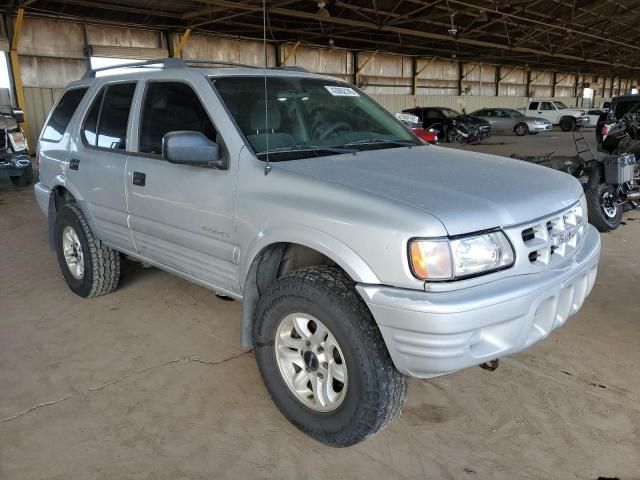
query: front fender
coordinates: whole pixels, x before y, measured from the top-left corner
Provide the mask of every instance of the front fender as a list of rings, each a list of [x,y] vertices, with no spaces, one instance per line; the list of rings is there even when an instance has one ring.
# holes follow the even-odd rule
[[[278,243],[292,243],[299,244],[318,251],[333,261],[339,266],[356,282],[372,284],[380,283],[379,279],[367,263],[352,249],[336,238],[312,227],[293,224],[284,224],[270,227],[261,231],[253,238],[241,260],[240,269],[241,287],[244,291],[244,286],[251,264],[258,254],[267,246]]]
[[[47,217],[48,227],[48,232],[49,248],[55,251],[55,240],[54,236],[55,230],[55,224],[57,213],[57,206],[55,203],[55,197],[54,193],[56,189],[64,189],[70,193],[81,210],[92,232],[97,238],[101,238],[99,230],[85,200],[77,189],[75,189],[72,185],[67,183],[65,175],[59,174],[54,177],[50,187],[51,194],[49,198],[49,204]]]

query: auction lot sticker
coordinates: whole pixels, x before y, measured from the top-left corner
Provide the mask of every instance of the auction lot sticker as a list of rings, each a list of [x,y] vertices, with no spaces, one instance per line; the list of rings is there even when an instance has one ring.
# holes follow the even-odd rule
[[[350,87],[330,86],[324,86],[333,96],[344,96],[357,97],[360,95]]]

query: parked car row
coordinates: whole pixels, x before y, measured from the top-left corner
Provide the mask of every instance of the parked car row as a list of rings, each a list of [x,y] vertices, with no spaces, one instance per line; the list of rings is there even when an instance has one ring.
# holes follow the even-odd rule
[[[552,130],[553,125],[558,125],[562,131],[571,131],[578,127],[595,125],[601,113],[599,110],[586,111],[578,108],[569,108],[564,103],[550,99],[534,99],[521,111],[511,108],[483,108],[468,114],[445,107],[416,107],[404,110],[396,116],[413,129],[418,136],[429,143],[435,143],[439,140],[451,143],[477,143],[489,137],[492,133],[513,134],[518,136],[531,135]]]

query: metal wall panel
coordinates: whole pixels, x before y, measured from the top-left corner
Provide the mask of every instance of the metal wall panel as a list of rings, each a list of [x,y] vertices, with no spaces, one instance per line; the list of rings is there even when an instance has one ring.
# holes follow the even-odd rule
[[[496,66],[492,65],[465,63],[463,66],[463,79],[462,84],[463,90],[468,91],[468,95],[495,95],[495,84]]]
[[[18,49],[18,55],[63,58],[84,58],[84,45],[83,28],[81,24],[44,19],[37,19],[26,17],[23,22]]]
[[[23,86],[29,87],[62,88],[72,81],[80,79],[86,71],[86,60],[82,60],[58,58],[23,56],[19,58]]]
[[[287,66],[299,66],[316,73],[320,73],[337,76],[346,80],[353,71],[353,53],[345,49],[329,48],[319,48],[300,45],[292,54],[295,44],[282,44],[280,48],[281,63],[288,55]]]
[[[438,59],[417,59],[417,70],[419,73],[416,79],[417,94],[421,95],[457,95],[458,91],[458,63],[456,62]]]
[[[182,58],[194,60],[215,60],[233,62],[260,66],[264,66],[264,47],[262,42],[241,40],[232,38],[201,36],[199,35],[191,35],[182,49],[181,54]],[[267,44],[267,50],[268,66],[272,67],[275,66],[275,50],[272,44]],[[176,42],[179,42],[179,36],[176,36]]]
[[[163,43],[161,32],[155,31],[114,27],[98,25],[86,25],[87,37],[87,43],[93,45],[97,45],[117,47],[165,48],[166,47]]]

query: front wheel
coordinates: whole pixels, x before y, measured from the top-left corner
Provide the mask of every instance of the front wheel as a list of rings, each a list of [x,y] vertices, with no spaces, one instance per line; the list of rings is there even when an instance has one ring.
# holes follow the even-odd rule
[[[398,413],[406,397],[408,379],[395,369],[376,324],[367,307],[354,289],[354,284],[339,268],[323,266],[301,268],[275,281],[260,298],[254,328],[255,355],[263,380],[274,402],[287,419],[305,433],[325,444],[336,447],[345,447],[358,443],[384,426]]]
[[[586,195],[589,215],[589,222],[597,228],[601,232],[605,232],[617,229],[622,221],[623,208],[617,204],[615,193],[615,187],[604,183],[599,183],[586,191]]]
[[[516,125],[514,129],[514,133],[518,136],[523,136],[530,132],[527,125],[522,123],[520,123]]]
[[[560,124],[561,131],[565,132],[569,132],[575,130],[576,126],[576,122],[574,118],[568,117],[567,118],[563,118],[560,122],[559,126]]]

